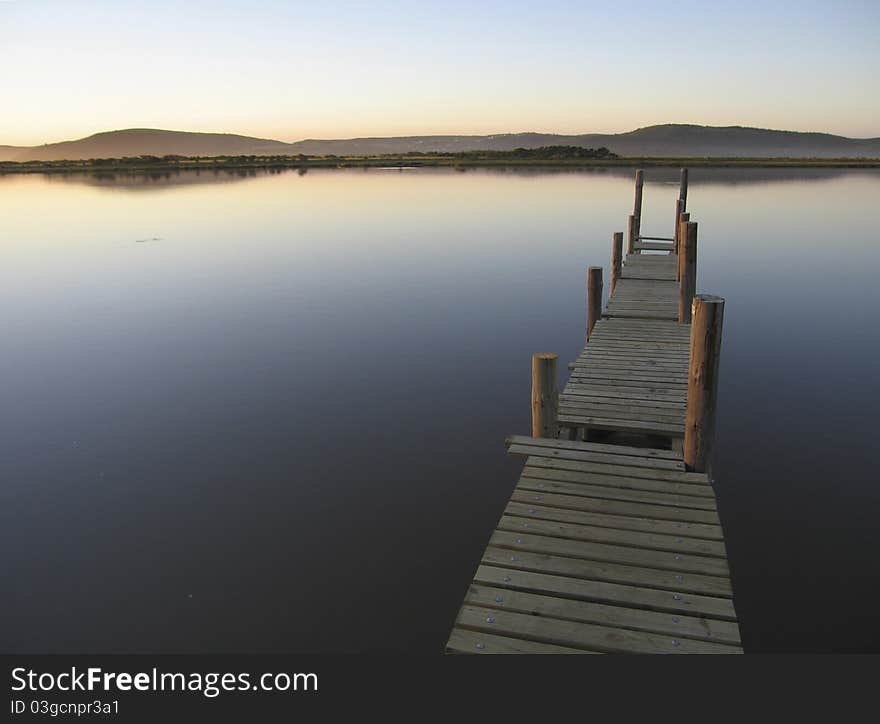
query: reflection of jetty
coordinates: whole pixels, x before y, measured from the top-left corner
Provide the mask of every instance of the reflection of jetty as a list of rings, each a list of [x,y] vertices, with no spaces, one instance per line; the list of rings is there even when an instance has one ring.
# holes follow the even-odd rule
[[[525,457],[523,472],[482,557],[447,644],[448,651],[482,653],[577,653],[598,652],[739,653],[741,649],[724,542],[709,470],[713,434],[724,299],[696,294],[697,225],[686,212],[687,170],[683,168],[672,237],[649,237],[641,234],[642,171],[637,171],[634,214],[630,216],[625,260],[622,233],[614,233],[609,302],[602,312],[602,268],[588,269],[587,342],[581,355],[569,367],[571,375],[561,396],[558,391],[556,354],[535,354],[532,360],[532,437],[516,436],[507,439],[509,453]]]

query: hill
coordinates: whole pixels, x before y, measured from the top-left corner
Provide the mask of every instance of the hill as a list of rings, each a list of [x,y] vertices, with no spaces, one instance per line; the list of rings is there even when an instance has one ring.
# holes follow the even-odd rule
[[[297,152],[306,154],[367,155],[421,151],[458,152],[480,150],[508,151],[520,147],[529,148],[564,145],[594,148],[604,147],[621,156],[771,157],[880,157],[880,139],[853,139],[829,134],[771,130],[742,127],[718,127],[675,124],[648,127],[625,133],[569,135],[534,133],[523,133],[480,136],[427,136],[353,139],[345,140],[307,140],[290,144]]]
[[[154,129],[127,129],[98,133],[82,139],[26,148],[19,148],[9,160],[19,161],[106,158],[147,155],[215,156],[220,155],[266,155],[291,153],[290,144],[278,141],[231,134],[186,132]],[[0,153],[6,148],[15,147],[0,147]]]
[[[0,146],[0,161],[14,161],[107,158],[147,155],[213,156],[226,155],[375,155],[425,152],[511,151],[520,148],[532,149],[549,146],[605,148],[621,156],[688,157],[738,157],[757,158],[780,157],[811,158],[880,158],[880,138],[855,139],[829,134],[761,129],[737,126],[721,127],[680,124],[668,124],[647,127],[624,133],[568,135],[537,133],[518,133],[475,136],[457,135],[386,137],[342,139],[308,139],[292,143],[232,134],[198,133],[152,129],[131,129],[99,133],[82,139],[31,147]]]

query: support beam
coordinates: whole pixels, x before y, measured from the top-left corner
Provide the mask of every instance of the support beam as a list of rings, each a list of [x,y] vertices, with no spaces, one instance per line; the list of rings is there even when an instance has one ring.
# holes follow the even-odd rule
[[[684,231],[680,247],[680,253],[678,257],[679,267],[679,322],[685,324],[691,324],[691,308],[696,290],[697,256],[697,222],[686,222],[683,227]]]
[[[532,419],[532,436],[543,438],[556,438],[558,434],[558,428],[557,421],[558,417],[559,397],[557,382],[557,365],[558,355],[551,353],[537,353],[532,356],[532,380],[531,397]]]
[[[711,454],[714,442],[715,418],[717,403],[718,375],[723,324],[724,298],[708,295],[699,295],[694,298],[693,303],[690,343],[690,356],[685,433],[683,445],[683,458],[688,470],[696,472],[708,472],[711,462]]]

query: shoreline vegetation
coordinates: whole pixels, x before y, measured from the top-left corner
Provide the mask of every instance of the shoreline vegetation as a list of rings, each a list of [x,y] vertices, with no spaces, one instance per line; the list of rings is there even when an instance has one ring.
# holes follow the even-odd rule
[[[169,155],[46,161],[0,162],[0,174],[25,173],[138,172],[243,169],[397,167],[486,167],[507,166],[600,168],[605,167],[707,167],[730,168],[880,168],[880,158],[696,157],[679,156],[671,157],[618,156],[604,147],[596,149],[576,146],[546,146],[537,148],[520,148],[509,151],[413,152],[393,154],[345,156],[327,155],[227,155],[205,157]]]

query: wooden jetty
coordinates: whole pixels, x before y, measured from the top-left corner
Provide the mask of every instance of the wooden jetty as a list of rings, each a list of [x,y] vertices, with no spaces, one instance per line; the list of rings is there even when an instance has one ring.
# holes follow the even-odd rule
[[[557,384],[557,355],[546,353],[532,356],[532,435],[507,438],[508,453],[524,457],[524,469],[483,554],[447,644],[448,652],[483,653],[742,653],[723,534],[710,472],[724,299],[696,295],[697,225],[687,213],[687,170],[683,168],[672,237],[652,237],[641,235],[642,170],[636,173],[634,213],[629,217],[625,256],[621,231],[612,236],[610,297],[603,311],[602,267],[590,267],[587,273],[587,342],[578,359],[569,365],[570,377],[560,396]]]

